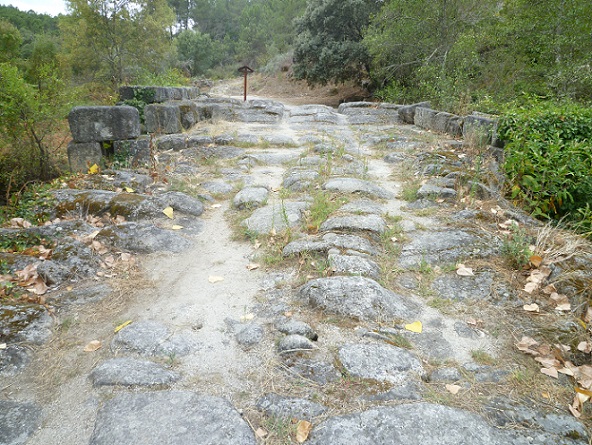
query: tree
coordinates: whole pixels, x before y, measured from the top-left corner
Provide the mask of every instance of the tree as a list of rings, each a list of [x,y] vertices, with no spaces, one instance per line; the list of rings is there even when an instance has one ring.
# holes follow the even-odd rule
[[[164,0],[67,0],[72,14],[61,18],[60,25],[64,39],[66,51],[70,57],[74,73],[103,81],[109,81],[115,86],[131,81],[143,71],[153,72],[162,72],[172,64],[171,55],[174,48],[169,30],[174,22],[174,13]]]
[[[176,42],[179,58],[184,65],[188,68],[192,76],[202,75],[216,63],[220,59],[219,42],[214,42],[208,34],[202,34],[200,31],[186,30],[180,33],[176,38]]]
[[[297,35],[294,52],[294,73],[296,78],[306,80],[310,84],[325,84],[331,81],[342,82],[348,80],[355,80],[360,81],[368,76],[370,72],[370,59],[366,48],[362,41],[364,30],[369,23],[371,15],[378,11],[382,2],[378,0],[309,0],[303,16],[297,21],[296,28]]]
[[[0,200],[8,200],[11,191],[32,180],[46,180],[55,175],[57,171],[52,158],[53,151],[56,147],[55,135],[67,112],[71,108],[70,97],[65,90],[63,84],[49,65],[37,70],[45,88],[41,89],[27,83],[15,65],[0,62]]]
[[[22,42],[21,34],[17,28],[6,20],[0,20],[0,62],[9,62],[19,57],[20,49]]]

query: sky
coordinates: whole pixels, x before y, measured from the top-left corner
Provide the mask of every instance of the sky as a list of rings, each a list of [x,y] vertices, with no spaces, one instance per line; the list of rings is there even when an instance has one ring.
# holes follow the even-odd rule
[[[61,13],[66,14],[66,6],[64,0],[0,0],[0,5],[12,5],[22,11],[27,11],[32,10],[38,13],[43,13],[55,16]]]

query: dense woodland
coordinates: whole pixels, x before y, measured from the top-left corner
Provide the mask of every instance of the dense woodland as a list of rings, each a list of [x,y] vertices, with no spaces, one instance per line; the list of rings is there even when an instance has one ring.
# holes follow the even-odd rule
[[[507,170],[514,185],[507,193],[542,217],[557,218],[578,213],[578,219],[591,224],[592,168],[589,132],[560,128],[567,120],[591,127],[589,105],[592,94],[592,3],[588,0],[155,0],[67,0],[68,14],[54,17],[0,5],[0,203],[10,203],[28,182],[56,177],[63,169],[65,115],[73,105],[84,103],[115,103],[117,87],[123,84],[189,84],[198,77],[222,78],[236,75],[236,68],[244,63],[270,76],[288,68],[290,76],[314,84],[355,82],[366,87],[376,100],[404,103],[430,99],[434,107],[463,114],[474,110],[502,114],[502,132],[510,138]],[[575,159],[582,168],[571,174],[574,190],[553,175],[539,174],[543,166],[532,159],[546,160],[549,146],[556,146],[558,159]],[[533,118],[533,134],[513,132],[514,126]],[[576,149],[575,158],[564,155]]]

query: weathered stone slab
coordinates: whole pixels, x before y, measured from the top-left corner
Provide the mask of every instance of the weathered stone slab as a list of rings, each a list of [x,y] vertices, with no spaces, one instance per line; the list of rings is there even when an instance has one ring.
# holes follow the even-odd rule
[[[288,376],[310,380],[319,384],[324,385],[339,380],[342,376],[332,364],[319,361],[305,359],[298,357],[290,357],[285,364],[289,371]]]
[[[307,443],[311,445],[391,445],[395,444],[416,445],[467,445],[471,444],[490,445],[508,445],[512,444],[508,433],[497,430],[491,426],[482,418],[470,412],[454,408],[427,403],[414,403],[388,407],[380,407],[358,413],[334,417],[322,423],[314,429]]]
[[[193,351],[194,345],[187,335],[183,334],[172,334],[168,328],[164,325],[155,321],[146,320],[132,323],[120,330],[112,340],[111,348],[114,350],[120,350],[136,352],[142,355],[150,356],[159,355],[168,356],[172,354],[179,356],[185,355]]]
[[[260,343],[263,338],[264,334],[263,328],[260,324],[256,323],[251,323],[241,328],[236,334],[235,337],[238,343],[241,345],[249,347]]]
[[[167,369],[160,365],[151,361],[126,358],[116,358],[106,361],[94,368],[90,375],[90,378],[94,386],[152,386],[167,385],[179,380],[180,376],[176,373]]]
[[[177,234],[167,230],[161,229],[151,224],[130,222],[103,229],[97,236],[97,240],[101,240],[106,243],[120,249],[132,252],[144,253],[165,252],[171,252],[175,253],[185,251],[191,245],[190,241]]]
[[[297,352],[305,350],[310,350],[314,349],[314,345],[311,340],[306,337],[302,335],[296,334],[291,334],[284,337],[279,341],[278,346],[278,350],[283,353],[290,352]]]
[[[410,234],[411,242],[403,246],[399,262],[402,267],[417,267],[422,261],[431,264],[450,264],[455,262],[460,259],[465,259],[471,257],[482,258],[494,254],[499,251],[499,242],[484,234],[477,235],[465,230],[442,230],[430,232],[421,232]]]
[[[269,190],[264,187],[244,187],[240,192],[236,194],[233,200],[233,204],[236,208],[240,209],[249,208],[256,208],[261,206],[265,204],[269,195]]]
[[[356,251],[371,255],[377,255],[378,251],[374,245],[367,239],[360,236],[348,234],[325,233],[321,239],[326,242],[332,247]]]
[[[198,216],[202,215],[204,208],[203,203],[199,200],[181,192],[170,191],[156,197],[164,207],[170,206],[176,211],[184,213],[193,216]]]
[[[138,109],[128,106],[81,106],[73,108],[69,114],[68,119],[73,139],[76,142],[95,142],[121,140],[132,139],[140,136],[140,119]]]
[[[434,127],[434,123],[435,117],[438,111],[429,108],[421,107],[417,107],[415,110],[414,120],[414,124],[419,127],[425,129],[430,129]]]
[[[181,119],[181,114],[179,106],[172,104],[153,104],[145,106],[144,110],[145,124],[147,133],[167,134],[172,134],[181,133],[183,130]]]
[[[139,138],[130,140],[119,140],[113,142],[114,154],[118,157],[127,157],[132,167],[142,166],[150,163],[150,139],[146,136],[140,136]]]
[[[98,413],[96,424],[89,445],[212,445],[216,444],[233,445],[255,445],[256,441],[251,429],[229,402],[221,398],[184,391],[165,391],[161,392],[135,393],[120,393],[105,403]]]
[[[411,124],[415,124],[415,113],[417,108],[431,108],[430,102],[423,102],[405,106],[403,106],[398,109],[399,116],[404,123]]]
[[[333,254],[328,256],[329,263],[332,271],[336,274],[352,275],[357,276],[363,276],[378,280],[380,276],[380,268],[375,262],[369,259],[358,256]]]
[[[319,174],[317,171],[305,170],[293,170],[286,176],[282,183],[283,187],[288,188],[295,191],[299,191],[304,190],[312,184],[319,178]]]
[[[459,276],[455,273],[442,275],[436,278],[432,284],[432,288],[441,298],[455,300],[485,300],[490,298],[495,290],[494,274],[491,272],[476,272],[474,276],[469,276],[463,277]]]
[[[167,134],[154,138],[154,147],[159,151],[180,151],[186,149],[188,146],[187,139],[186,135],[182,134]]]
[[[337,230],[348,231],[364,231],[373,233],[380,236],[386,229],[386,225],[383,219],[377,215],[372,214],[370,215],[360,215],[340,216],[327,219],[320,227],[320,231],[324,231],[324,232]]]
[[[8,344],[5,349],[0,349],[0,376],[14,376],[24,369],[30,361],[33,352],[28,348],[13,344]]]
[[[24,403],[6,400],[0,400],[0,445],[24,445],[41,424],[42,413],[42,409],[34,403]]]
[[[386,344],[372,343],[367,344],[352,344],[342,347],[339,352],[339,358],[341,363],[350,375],[357,377],[395,384],[400,384],[413,376],[422,377],[425,373],[420,360],[407,350]]]
[[[119,89],[119,94],[122,101],[135,99],[139,99],[148,104],[164,102],[172,100],[186,100],[199,98],[199,88],[193,87],[171,87],[149,86],[121,86]]]
[[[452,188],[440,186],[433,182],[429,182],[424,184],[418,189],[417,194],[418,199],[442,198],[445,199],[452,199],[456,198],[457,194],[456,190]]]
[[[326,190],[336,191],[344,193],[361,193],[383,199],[388,199],[392,197],[392,193],[382,187],[371,182],[355,178],[333,178],[326,182],[322,187]]]
[[[88,171],[89,167],[95,164],[100,166],[102,158],[102,153],[101,144],[98,142],[70,142],[67,148],[68,160],[71,171],[77,173],[85,173]]]
[[[385,317],[405,319],[410,319],[418,314],[419,308],[417,304],[402,296],[396,294],[389,290],[384,288],[372,279],[361,277],[327,277],[313,280],[302,286],[297,293],[298,297],[312,306],[328,312],[363,320],[376,320]]]
[[[373,214],[380,215],[383,213],[383,209],[381,205],[377,202],[366,199],[361,199],[346,204],[342,206],[339,210],[341,212],[351,213],[358,214]]]
[[[44,343],[51,335],[51,329],[53,324],[53,320],[44,306],[31,303],[20,303],[16,302],[0,304],[0,342],[5,343],[26,342],[39,345]]]
[[[261,234],[268,234],[273,230],[280,232],[290,227],[294,227],[302,221],[303,217],[303,211],[309,207],[309,204],[304,202],[287,202],[280,204],[274,204],[265,206],[254,211],[252,215],[243,222],[248,229]]]
[[[312,329],[310,325],[306,323],[301,321],[295,320],[291,318],[282,317],[276,324],[276,329],[281,332],[287,335],[291,335],[295,334],[303,336],[313,341],[317,341],[318,337],[317,333]]]
[[[292,397],[284,397],[273,393],[267,394],[260,398],[256,403],[257,409],[264,411],[266,415],[278,418],[291,419],[295,419],[311,421],[316,417],[325,413],[327,408],[317,403],[304,399]]]
[[[477,144],[489,144],[496,145],[496,138],[498,120],[493,116],[475,112],[470,115],[464,117],[463,126],[463,138]]]

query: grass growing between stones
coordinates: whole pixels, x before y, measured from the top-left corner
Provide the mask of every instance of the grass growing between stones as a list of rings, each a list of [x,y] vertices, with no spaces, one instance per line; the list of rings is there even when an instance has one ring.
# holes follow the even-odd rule
[[[313,200],[311,206],[306,212],[306,232],[313,234],[317,233],[322,223],[335,211],[348,202],[347,198],[321,190],[318,190],[313,196]]]

